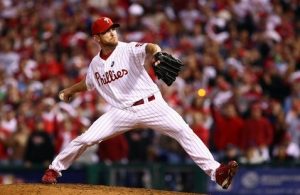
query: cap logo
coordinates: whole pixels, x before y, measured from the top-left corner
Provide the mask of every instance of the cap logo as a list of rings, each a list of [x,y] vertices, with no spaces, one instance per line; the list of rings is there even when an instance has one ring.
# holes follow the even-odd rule
[[[103,20],[109,24],[110,23],[108,18],[104,18]]]

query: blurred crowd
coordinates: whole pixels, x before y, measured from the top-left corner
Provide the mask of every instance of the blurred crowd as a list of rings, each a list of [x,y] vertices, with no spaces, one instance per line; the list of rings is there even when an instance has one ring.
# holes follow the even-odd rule
[[[84,78],[89,62],[100,49],[91,37],[90,25],[98,16],[107,16],[122,25],[118,30],[120,41],[150,42],[158,44],[166,51],[181,59],[186,65],[180,76],[170,88],[156,78],[150,67],[149,74],[160,88],[165,99],[185,120],[209,148],[217,159],[223,162],[233,159],[246,164],[256,164],[272,162],[282,163],[299,161],[300,131],[300,0],[190,0],[186,1],[178,0],[32,0],[23,1],[15,0],[0,0],[0,163],[21,164],[46,164],[74,138],[86,130],[92,122],[111,107],[93,91],[79,94],[69,103],[60,102],[57,96],[59,91]],[[90,147],[75,163],[148,162],[193,163],[177,142],[150,129],[141,128],[133,130]]]

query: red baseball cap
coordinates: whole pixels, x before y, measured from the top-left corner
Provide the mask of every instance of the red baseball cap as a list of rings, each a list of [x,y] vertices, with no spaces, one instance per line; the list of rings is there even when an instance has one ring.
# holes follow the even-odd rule
[[[116,23],[113,23],[111,19],[107,17],[101,17],[97,19],[92,25],[92,33],[93,35],[105,32],[112,27],[119,27],[120,25]]]

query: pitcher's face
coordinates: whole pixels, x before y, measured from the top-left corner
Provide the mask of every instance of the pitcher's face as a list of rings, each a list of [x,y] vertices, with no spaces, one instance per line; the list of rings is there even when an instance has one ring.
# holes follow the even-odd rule
[[[110,28],[110,29],[103,33],[99,33],[98,35],[95,35],[95,40],[102,46],[116,46],[118,42],[118,37],[117,33],[116,28]]]

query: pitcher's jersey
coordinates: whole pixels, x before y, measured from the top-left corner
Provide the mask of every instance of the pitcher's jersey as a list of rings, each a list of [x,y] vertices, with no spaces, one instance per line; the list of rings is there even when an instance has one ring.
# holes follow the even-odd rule
[[[133,103],[143,98],[146,98],[159,91],[158,87],[152,80],[145,69],[144,64],[146,56],[145,48],[147,44],[145,44],[134,42],[127,43],[123,42],[118,42],[118,44],[109,57],[105,60],[101,59],[98,53],[92,60],[89,66],[86,77],[86,85],[89,90],[96,89],[101,96],[111,105],[118,108],[124,108],[132,106]]]

